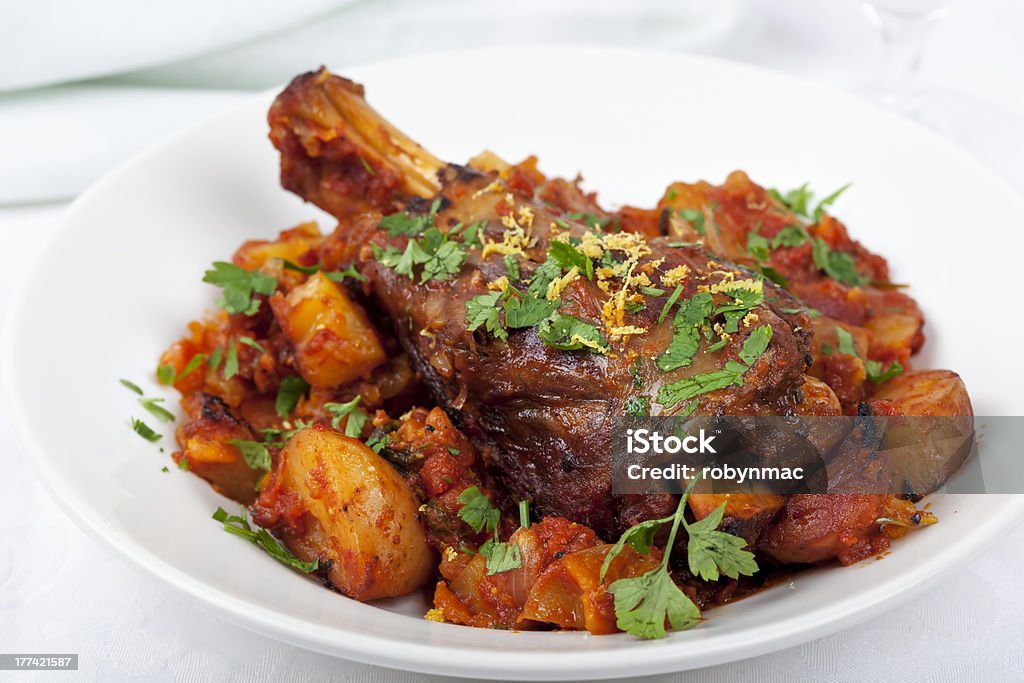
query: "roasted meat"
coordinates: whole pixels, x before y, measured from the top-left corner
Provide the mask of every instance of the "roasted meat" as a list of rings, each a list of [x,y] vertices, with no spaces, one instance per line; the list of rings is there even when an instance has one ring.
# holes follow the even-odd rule
[[[363,99],[360,87],[322,72],[297,78],[270,112],[273,139],[281,151],[284,183],[342,220],[335,237],[347,247],[338,257],[352,262],[367,279],[365,290],[389,320],[438,403],[451,411],[466,434],[489,445],[487,467],[513,498],[532,499],[539,513],[560,515],[587,525],[604,537],[612,537],[633,521],[630,505],[651,503],[612,497],[610,439],[613,418],[638,405],[657,414],[788,414],[800,406],[809,358],[809,320],[785,291],[696,246],[678,246],[668,238],[598,230],[583,216],[542,200],[530,175],[449,165],[438,173],[439,192],[433,197],[399,194],[410,182],[390,183],[397,190],[380,193],[375,180],[394,171],[376,151],[389,148],[393,130],[347,114],[366,110],[349,102]],[[669,346],[699,341],[679,338],[680,318],[703,305],[706,339],[715,341],[712,352],[695,353]],[[433,278],[440,250],[426,240],[447,244],[456,266]],[[354,207],[331,187],[353,187],[363,179],[369,184]],[[474,311],[489,299],[495,313],[480,313],[491,323],[474,328]],[[367,197],[376,211],[355,214]],[[385,221],[382,215],[400,206],[405,210]],[[412,168],[434,167],[430,155]],[[408,143],[397,153],[408,163]]]

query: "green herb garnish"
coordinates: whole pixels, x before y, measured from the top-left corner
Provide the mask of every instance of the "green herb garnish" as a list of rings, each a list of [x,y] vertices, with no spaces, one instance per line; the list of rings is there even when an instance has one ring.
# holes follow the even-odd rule
[[[213,263],[213,269],[205,272],[203,281],[220,287],[224,290],[216,303],[230,313],[252,316],[259,310],[260,302],[254,295],[259,294],[268,296],[274,293],[277,285],[276,279],[269,275],[255,271],[248,271],[234,264],[219,261]]]
[[[142,421],[135,418],[131,418],[131,424],[132,428],[139,436],[152,443],[158,441],[162,438],[161,434],[157,433]]]
[[[549,242],[548,254],[549,260],[553,260],[562,268],[566,270],[576,267],[590,280],[593,280],[594,271],[593,268],[593,261],[574,245],[567,242],[556,240]]]
[[[346,403],[325,403],[324,408],[333,415],[331,423],[334,429],[339,430],[341,419],[347,418],[344,433],[348,437],[359,438],[362,433],[364,427],[371,417],[358,407],[361,401],[361,396],[357,396]]]
[[[508,328],[527,328],[536,326],[552,315],[562,303],[558,300],[550,301],[545,298],[538,298],[529,293],[523,294],[510,286],[507,291],[511,294],[504,299],[503,307],[505,314],[505,323]]]
[[[502,292],[496,291],[474,297],[465,302],[467,318],[467,331],[474,331],[482,326],[486,331],[498,339],[504,340],[508,339],[508,334],[501,320],[498,304],[503,296]]]
[[[229,341],[224,368],[224,378],[228,380],[235,376],[239,370],[239,366],[237,354],[237,347],[233,338]]]
[[[608,343],[603,334],[594,326],[573,316],[556,313],[543,321],[538,328],[538,335],[545,344],[553,348],[561,350],[579,350],[585,348],[597,353],[606,353],[608,349]]]
[[[281,382],[279,386],[275,402],[275,409],[278,415],[283,418],[287,418],[295,408],[300,398],[308,394],[310,386],[306,381],[299,376],[295,375],[291,375],[284,378]]]
[[[757,361],[767,348],[772,336],[772,328],[768,326],[761,326],[754,329],[746,339],[739,354],[740,361],[729,359],[722,370],[699,374],[684,378],[674,383],[662,386],[658,391],[657,402],[668,409],[683,401],[693,398],[699,395],[734,385],[742,387],[744,374]]]
[[[158,419],[167,422],[172,422],[176,419],[173,414],[161,406],[157,404],[165,400],[162,398],[139,398],[140,405]]]
[[[269,471],[271,467],[271,457],[266,444],[258,441],[233,439],[226,442],[237,447],[241,453],[246,463],[250,468],[260,470]]]
[[[894,361],[887,367],[883,370],[881,362],[873,360],[869,360],[865,362],[867,379],[875,384],[880,384],[896,377],[902,374],[904,370],[903,366],[898,361]]]
[[[699,609],[672,579],[667,567],[679,527],[683,526],[690,535],[687,550],[690,572],[706,581],[718,579],[721,573],[734,579],[740,575],[753,575],[758,569],[752,553],[743,549],[746,544],[744,539],[716,530],[724,515],[725,503],[703,519],[688,525],[684,518],[688,497],[699,479],[694,477],[681,497],[673,515],[660,519],[644,521],[627,530],[609,551],[601,568],[600,577],[602,581],[615,558],[621,553],[627,543],[639,554],[648,554],[658,530],[666,523],[672,524],[661,563],[658,567],[639,577],[619,579],[606,588],[613,595],[617,625],[621,630],[641,638],[655,639],[664,637],[666,619],[673,629],[681,630],[694,627],[701,618]]]
[[[143,395],[143,390],[138,386],[132,382],[123,378],[118,381],[124,386],[133,392],[141,396]]]
[[[302,561],[286,548],[266,530],[262,528],[252,529],[248,521],[245,510],[243,508],[240,515],[230,515],[219,506],[217,510],[213,515],[213,519],[221,523],[225,531],[250,541],[260,547],[275,559],[288,566],[306,573],[311,573],[319,568],[319,561],[306,562]]]
[[[842,327],[838,326],[835,328],[838,341],[838,349],[839,353],[856,357],[859,357],[853,338],[850,332]]]
[[[625,401],[624,406],[624,411],[628,416],[637,417],[649,416],[651,404],[650,398],[646,396],[632,396]]]

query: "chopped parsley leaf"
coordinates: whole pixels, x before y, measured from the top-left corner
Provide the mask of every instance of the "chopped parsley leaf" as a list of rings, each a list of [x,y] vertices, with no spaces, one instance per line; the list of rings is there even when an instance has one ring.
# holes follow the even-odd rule
[[[805,229],[800,226],[792,225],[787,225],[780,230],[773,239],[771,243],[771,248],[776,249],[783,247],[797,247],[803,245],[808,241],[809,237]]]
[[[239,370],[239,366],[237,354],[237,347],[234,339],[232,338],[228,344],[223,375],[226,380],[229,380],[237,374]]]
[[[503,261],[507,271],[510,284],[518,281],[521,275],[518,261],[514,255],[509,254],[504,257]]]
[[[239,450],[249,468],[260,470],[269,471],[271,467],[271,457],[266,444],[257,441],[236,439],[227,440],[227,443],[236,446]]]
[[[809,184],[806,183],[798,188],[791,190],[784,195],[774,188],[768,190],[769,195],[792,212],[802,216],[809,217],[809,206],[814,194],[809,188]]]
[[[824,272],[829,277],[837,281],[850,286],[859,286],[867,283],[868,279],[858,273],[852,256],[846,253],[832,250],[826,242],[819,238],[812,238],[812,255],[815,266]]]
[[[625,401],[624,406],[624,412],[628,415],[634,417],[643,417],[649,415],[651,405],[650,398],[646,396],[632,396]]]
[[[492,575],[505,572],[521,566],[521,553],[517,544],[499,541],[497,528],[500,521],[500,512],[475,484],[462,491],[457,499],[460,504],[458,516],[477,533],[486,531],[493,534],[493,538],[489,539],[477,549],[477,553],[485,558],[487,575]]]
[[[739,355],[741,361],[729,360],[723,369],[691,376],[670,384],[660,387],[656,401],[668,410],[682,401],[691,399],[702,394],[732,386],[742,386],[744,373],[757,361],[767,348],[772,336],[772,328],[768,326],[759,326],[752,331],[745,341]]]
[[[277,394],[275,402],[275,409],[278,415],[283,418],[287,418],[294,410],[301,396],[307,395],[310,388],[310,385],[298,375],[291,375],[286,377],[281,382]]]
[[[561,268],[556,260],[549,259],[534,270],[528,289],[528,293],[537,298],[545,298],[549,285],[557,278],[561,276]]]
[[[759,262],[767,261],[770,257],[770,243],[766,238],[759,234],[757,226],[747,234],[747,252]]]
[[[320,265],[316,264],[309,266],[301,266],[287,259],[282,259],[282,265],[284,269],[298,272],[308,276],[314,274],[320,270]]]
[[[167,422],[172,422],[176,419],[173,414],[161,406],[157,404],[165,400],[162,398],[139,398],[139,402],[144,408],[158,419]]]
[[[538,328],[538,335],[545,344],[553,348],[561,350],[579,350],[584,348],[597,353],[606,353],[608,349],[608,343],[603,334],[593,325],[573,316],[557,313],[543,321]]]
[[[368,278],[357,271],[354,264],[350,264],[345,270],[324,273],[325,277],[333,282],[340,283],[349,278],[362,282],[366,281]]]
[[[248,271],[231,263],[219,261],[213,263],[213,269],[205,272],[203,281],[220,287],[224,290],[216,303],[232,314],[254,315],[260,307],[260,301],[254,294],[272,295],[278,283],[274,277],[257,271]]]
[[[467,488],[461,492],[457,500],[460,505],[458,516],[478,534],[485,530],[489,533],[496,531],[500,518],[500,512],[482,492],[476,485]]]
[[[157,433],[142,421],[135,418],[131,418],[131,424],[132,428],[139,436],[152,443],[158,441],[162,438],[161,434]]]
[[[682,284],[678,284],[664,305],[657,320],[657,324],[661,324],[667,316],[673,306],[678,299],[682,292],[683,286]]]
[[[131,381],[124,379],[120,379],[119,382],[124,386],[133,392],[141,396],[143,395],[143,390]]]
[[[498,303],[503,296],[502,292],[496,291],[474,297],[465,302],[467,317],[467,331],[474,331],[482,326],[489,333],[498,339],[504,340],[508,339],[508,334],[502,323],[499,312]]]
[[[640,638],[654,639],[664,637],[666,619],[674,630],[694,627],[700,620],[700,610],[673,580],[668,570],[668,563],[679,527],[683,525],[690,537],[687,550],[691,573],[706,580],[716,580],[720,573],[730,577],[754,574],[758,569],[752,553],[743,549],[746,543],[743,539],[718,531],[724,511],[724,503],[709,516],[692,524],[685,522],[686,502],[699,478],[693,478],[680,498],[675,513],[665,518],[641,522],[627,530],[607,553],[599,575],[602,581],[614,560],[628,543],[637,553],[648,554],[653,544],[656,533],[665,523],[672,523],[660,566],[638,577],[619,579],[607,588],[613,595],[617,627]]]
[[[717,530],[723,519],[726,504],[723,502],[707,516],[691,524],[686,524],[688,539],[687,555],[690,572],[705,581],[716,581],[723,575],[735,580],[741,575],[751,576],[758,571],[758,566],[752,553],[744,549],[748,542],[743,538]]]
[[[197,354],[192,357],[183,369],[182,372],[177,375],[174,380],[175,383],[179,381],[191,373],[203,363],[206,359],[206,354]]]
[[[158,366],[156,374],[159,383],[165,385],[169,385],[173,384],[175,375],[175,370],[173,366],[169,364]]]
[[[509,329],[535,327],[553,314],[562,303],[558,300],[550,301],[545,298],[538,298],[528,293],[522,294],[513,288],[509,287],[510,296],[506,297],[503,304],[505,315],[505,324]]]
[[[643,370],[643,359],[638,357],[634,363],[630,368],[629,372],[633,379],[633,384],[634,388],[641,388],[643,385],[642,368]]]
[[[442,200],[438,199],[433,202],[430,211],[426,214],[410,214],[406,212],[402,212],[383,217],[378,224],[378,227],[387,231],[390,237],[395,237],[401,235],[412,237],[417,237],[433,225]]]
[[[252,338],[247,336],[242,336],[237,340],[241,343],[251,347],[261,352],[261,353],[265,353],[266,349],[258,342]]]
[[[358,406],[361,401],[361,396],[357,395],[355,398],[345,403],[325,403],[324,408],[333,415],[331,424],[334,429],[339,430],[341,419],[347,418],[344,431],[344,435],[358,439],[370,417]]]
[[[575,246],[567,242],[555,240],[550,242],[548,250],[549,261],[551,258],[562,268],[566,270],[576,267],[590,280],[593,280],[594,272],[593,265],[593,261]]]
[[[825,212],[825,208],[832,205],[853,183],[848,182],[828,196],[820,201],[815,208],[813,214],[813,218],[816,223],[820,222]]]
[[[839,353],[856,357],[860,357],[855,346],[851,333],[841,326],[836,326],[836,333],[838,341],[838,349]]]
[[[302,561],[286,548],[265,529],[259,527],[254,531],[248,521],[244,507],[239,516],[231,515],[219,507],[213,515],[213,519],[221,523],[225,531],[250,541],[261,548],[281,563],[305,573],[315,572],[319,567],[319,561],[306,562]]]
[[[902,374],[904,370],[903,366],[898,361],[894,361],[883,371],[881,362],[869,359],[866,363],[866,369],[867,379],[875,384],[880,384],[896,377]]]
[[[520,549],[517,544],[497,541],[490,539],[479,547],[477,552],[486,559],[486,572],[489,576],[509,571],[522,566]]]
[[[625,310],[629,313],[634,314],[642,311],[647,308],[646,304],[642,302],[631,302],[627,301],[625,304]]]

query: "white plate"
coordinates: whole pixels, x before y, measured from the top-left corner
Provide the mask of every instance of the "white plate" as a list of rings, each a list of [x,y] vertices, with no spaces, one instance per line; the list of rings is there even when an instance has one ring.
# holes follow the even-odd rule
[[[353,602],[291,572],[252,546],[222,532],[209,515],[226,502],[196,478],[160,469],[171,462],[128,429],[129,415],[145,416],[117,378],[128,377],[159,396],[152,374],[158,355],[216,295],[199,281],[209,262],[226,257],[246,238],[273,236],[280,229],[321,214],[278,187],[276,154],[265,137],[269,94],[178,135],[120,167],[79,198],[23,289],[6,334],[5,389],[26,450],[48,487],[80,525],[123,555],[242,625],[302,646],[363,661],[427,672],[502,678],[599,678],[680,670],[744,658],[816,638],[893,606],[1006,532],[1024,512],[1024,496],[946,496],[932,503],[942,523],[899,542],[886,560],[799,575],[791,588],[782,586],[713,612],[699,628],[657,642],[575,633],[510,633],[431,623],[420,618],[425,604],[416,597],[375,606]],[[1024,415],[1024,395],[991,336],[1014,340],[1011,309],[1023,233],[1006,228],[1024,213],[1024,201],[971,158],[922,128],[843,94],[760,70],[702,58],[598,49],[530,49],[433,55],[354,68],[344,73],[365,83],[373,105],[442,158],[461,161],[487,146],[511,160],[536,152],[548,173],[572,176],[580,168],[605,200],[651,205],[672,179],[707,178],[719,183],[730,169],[743,168],[765,184],[787,187],[809,180],[826,192],[850,179],[856,183],[836,208],[858,238],[892,259],[896,279],[910,281],[928,316],[930,337],[921,365],[954,368],[964,376],[979,414]]]

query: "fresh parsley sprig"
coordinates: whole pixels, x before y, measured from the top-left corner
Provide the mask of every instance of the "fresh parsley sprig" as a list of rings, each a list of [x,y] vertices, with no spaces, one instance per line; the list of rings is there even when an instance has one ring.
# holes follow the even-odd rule
[[[680,525],[685,528],[689,536],[687,551],[689,567],[692,573],[706,581],[716,580],[723,574],[735,579],[740,575],[753,575],[758,569],[753,553],[743,549],[747,543],[741,538],[716,530],[724,517],[725,502],[702,520],[689,524],[684,520],[688,498],[700,477],[695,477],[689,483],[679,501],[674,514],[664,518],[641,522],[627,530],[607,554],[598,578],[603,582],[612,563],[628,543],[639,554],[649,554],[656,534],[667,523],[672,523],[660,566],[638,577],[619,579],[606,588],[613,595],[617,626],[622,630],[638,637],[650,639],[662,638],[666,635],[665,622],[678,631],[691,628],[701,621],[700,610],[672,579],[668,569],[669,561]]]

